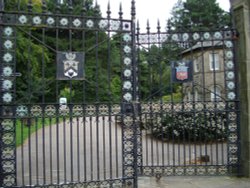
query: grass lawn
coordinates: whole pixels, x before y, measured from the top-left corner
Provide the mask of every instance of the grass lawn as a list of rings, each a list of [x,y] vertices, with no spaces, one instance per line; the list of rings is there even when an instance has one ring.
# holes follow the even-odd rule
[[[17,119],[16,124],[16,147],[22,145],[29,136],[30,135],[35,132],[42,128],[44,125],[44,127],[55,124],[56,123],[56,119],[54,118],[39,118],[35,119],[29,120],[33,122],[29,123],[32,125],[30,126],[28,126],[28,122],[27,119]]]

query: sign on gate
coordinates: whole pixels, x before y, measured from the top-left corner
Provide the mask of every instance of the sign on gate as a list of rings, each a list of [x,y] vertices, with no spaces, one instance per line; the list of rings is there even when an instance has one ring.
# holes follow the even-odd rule
[[[83,80],[84,78],[84,53],[82,52],[58,52],[57,55],[57,79],[60,80]]]
[[[176,62],[172,62],[172,81],[175,82],[179,83],[192,81],[193,77],[193,66],[192,61],[178,61]]]

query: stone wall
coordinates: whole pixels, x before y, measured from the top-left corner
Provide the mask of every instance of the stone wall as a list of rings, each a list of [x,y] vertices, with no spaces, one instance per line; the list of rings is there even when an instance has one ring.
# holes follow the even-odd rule
[[[240,125],[241,133],[241,171],[242,175],[250,177],[250,0],[231,0],[233,18],[236,28],[238,31],[240,36],[237,42],[236,51],[236,61],[239,67],[239,81],[240,85],[239,87],[241,106],[241,115],[240,119],[241,123]]]

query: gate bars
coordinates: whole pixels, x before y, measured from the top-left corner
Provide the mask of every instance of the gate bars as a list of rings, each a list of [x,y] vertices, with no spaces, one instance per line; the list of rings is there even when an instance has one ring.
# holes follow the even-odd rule
[[[47,0],[41,1],[41,12],[36,12],[36,7],[32,0],[22,5],[23,1],[11,2],[16,3],[14,7],[18,7],[18,11],[4,10],[4,1],[0,1],[1,9],[1,45],[1,73],[2,83],[1,102],[1,143],[0,147],[1,161],[0,187],[37,187],[64,186],[88,187],[99,186],[126,187],[137,187],[137,174],[135,160],[137,160],[134,150],[136,146],[136,117],[134,111],[136,79],[135,73],[135,23],[135,1],[131,1],[131,20],[123,19],[122,7],[120,6],[119,19],[112,19],[109,4],[106,18],[85,15],[87,8],[91,8],[86,1],[82,1],[81,15],[72,15],[74,5],[72,0],[67,1],[67,8],[63,9],[65,1],[57,1],[55,8],[55,13],[48,12]],[[73,49],[85,53],[84,69],[88,69],[91,56],[86,53],[92,51],[95,58],[94,79],[86,72],[86,80],[55,81],[52,85],[55,74],[52,79],[48,77],[50,70],[55,70],[55,64],[48,66],[45,54],[47,50],[52,52],[51,56],[55,62],[57,52],[62,51],[71,62],[75,62]],[[27,48],[23,49],[23,53],[28,52],[26,71],[17,74],[16,68],[20,60],[16,58],[17,37],[17,33],[22,33],[29,42]],[[32,74],[35,69],[35,64],[31,64],[32,58],[38,58],[37,51],[31,48],[42,44],[38,66],[42,82],[38,88],[42,89],[40,93],[34,93]],[[20,95],[21,88],[16,88],[16,76],[28,78],[25,92],[30,96],[34,94],[35,98],[15,98]],[[111,90],[111,82],[112,76],[120,76],[121,83],[120,90],[120,98],[117,102],[112,98],[115,94]],[[119,51],[116,55],[122,63],[117,65],[118,74],[112,72],[111,68],[116,65],[116,61],[112,59],[112,51],[115,46],[112,42],[114,35],[117,41]],[[100,101],[101,87],[98,82],[102,79],[107,82],[107,94],[106,101]],[[19,137],[24,138],[26,126],[28,126],[28,139],[16,149],[16,131],[20,132]],[[63,84],[69,88],[69,98],[60,98],[60,90]],[[94,36],[93,44],[90,48],[86,43],[87,38],[91,32]],[[87,84],[92,84],[95,96],[87,96],[86,91],[90,91]],[[69,43],[66,47],[59,43],[61,36]],[[82,96],[75,99],[72,95],[82,90]],[[103,76],[103,72],[100,72],[102,66],[107,67],[107,75]],[[103,32],[109,38],[105,41],[100,41]],[[49,34],[54,36],[54,41],[47,42]],[[100,65],[101,57],[107,59],[107,63]],[[52,88],[50,98],[44,89]],[[108,48],[104,55],[101,49],[104,44]],[[77,40],[83,42],[79,47],[74,36],[78,36]],[[97,13],[98,5],[96,4],[93,13]],[[71,72],[67,72],[67,76],[71,76]],[[36,133],[31,134],[34,128]],[[66,10],[67,14],[61,12]]]
[[[173,31],[162,32],[159,22],[156,32],[151,32],[149,23],[145,33],[140,33],[140,27],[135,25],[136,8],[134,0],[131,1],[131,19],[123,19],[121,6],[118,19],[111,18],[110,4],[107,10],[107,19],[96,15],[86,15],[87,1],[82,1],[81,15],[73,15],[74,1],[68,0],[66,8],[62,5],[67,1],[57,1],[54,13],[48,12],[47,1],[42,0],[41,11],[37,13],[32,0],[29,0],[24,10],[4,11],[4,0],[0,0],[1,84],[1,104],[0,113],[1,117],[0,138],[0,187],[48,187],[52,186],[67,187],[137,187],[137,176],[190,175],[221,175],[239,173],[239,103],[237,75],[237,64],[234,53],[236,33],[233,29],[198,31],[194,32],[187,30],[177,33]],[[38,66],[41,71],[41,92],[36,95],[37,99],[20,102],[17,83],[24,76],[31,79],[33,67],[31,57],[38,57],[30,45],[24,50],[29,52],[26,72],[19,73],[17,54],[17,36],[21,32],[30,43],[42,45]],[[55,62],[57,52],[84,52],[84,69],[91,67],[93,77],[89,77],[89,71],[85,72],[87,79],[81,80],[56,81],[52,84],[47,72],[56,70],[56,65],[51,64],[47,67],[45,55],[47,49],[52,52],[51,59]],[[193,65],[193,81],[174,83],[170,76],[174,62],[191,61]],[[23,138],[25,126],[29,124],[27,141],[16,148],[16,132],[20,131]],[[116,94],[110,86],[114,76],[119,76],[120,89],[118,101],[113,99]],[[68,101],[59,104],[60,92],[64,86],[68,86]],[[94,35],[90,48],[86,42],[91,35]],[[62,36],[69,45],[64,46],[59,43]],[[119,57],[118,67],[112,51],[116,52]],[[45,90],[51,87],[53,94],[48,97]],[[105,100],[100,100],[101,92],[107,92]],[[27,85],[29,93],[36,89],[31,85]],[[101,41],[103,32],[107,35],[107,40]],[[54,42],[48,42],[49,34],[53,36]],[[21,0],[17,0],[16,7],[21,8]],[[75,99],[74,94],[78,96],[80,91],[81,97]],[[93,96],[88,96],[86,92],[92,92]],[[119,47],[115,49],[114,40]],[[32,135],[32,126],[36,131]],[[116,73],[111,67],[118,69]],[[98,82],[102,80],[105,86]],[[94,59],[92,65],[90,59]]]
[[[141,174],[139,175],[160,177],[166,175],[215,175],[236,174],[240,173],[239,169],[240,165],[239,160],[240,153],[239,136],[239,108],[237,70],[237,62],[235,62],[235,55],[234,50],[237,34],[234,29],[207,30],[191,31],[185,29],[181,32],[170,31],[162,32],[160,24],[158,21],[157,31],[152,33],[148,22],[145,33],[140,33],[139,23],[137,27],[136,38],[139,73],[139,92],[141,108],[140,115],[141,133],[138,145],[140,153],[142,153],[142,160],[138,164]],[[186,69],[180,69],[182,75],[178,78],[176,66],[174,68],[174,62]],[[188,67],[184,67],[184,62],[191,62],[192,66]],[[188,69],[192,69],[190,74]]]

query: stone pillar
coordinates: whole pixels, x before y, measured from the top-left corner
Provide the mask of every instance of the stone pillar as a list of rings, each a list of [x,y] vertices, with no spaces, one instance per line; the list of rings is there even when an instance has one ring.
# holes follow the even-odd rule
[[[230,0],[232,9],[233,20],[235,24],[235,26],[239,33],[239,38],[237,42],[236,51],[236,61],[238,65],[239,69],[239,86],[240,84],[239,90],[241,105],[240,109],[241,111],[240,121],[241,149],[241,172],[243,176],[250,177],[250,0]]]

